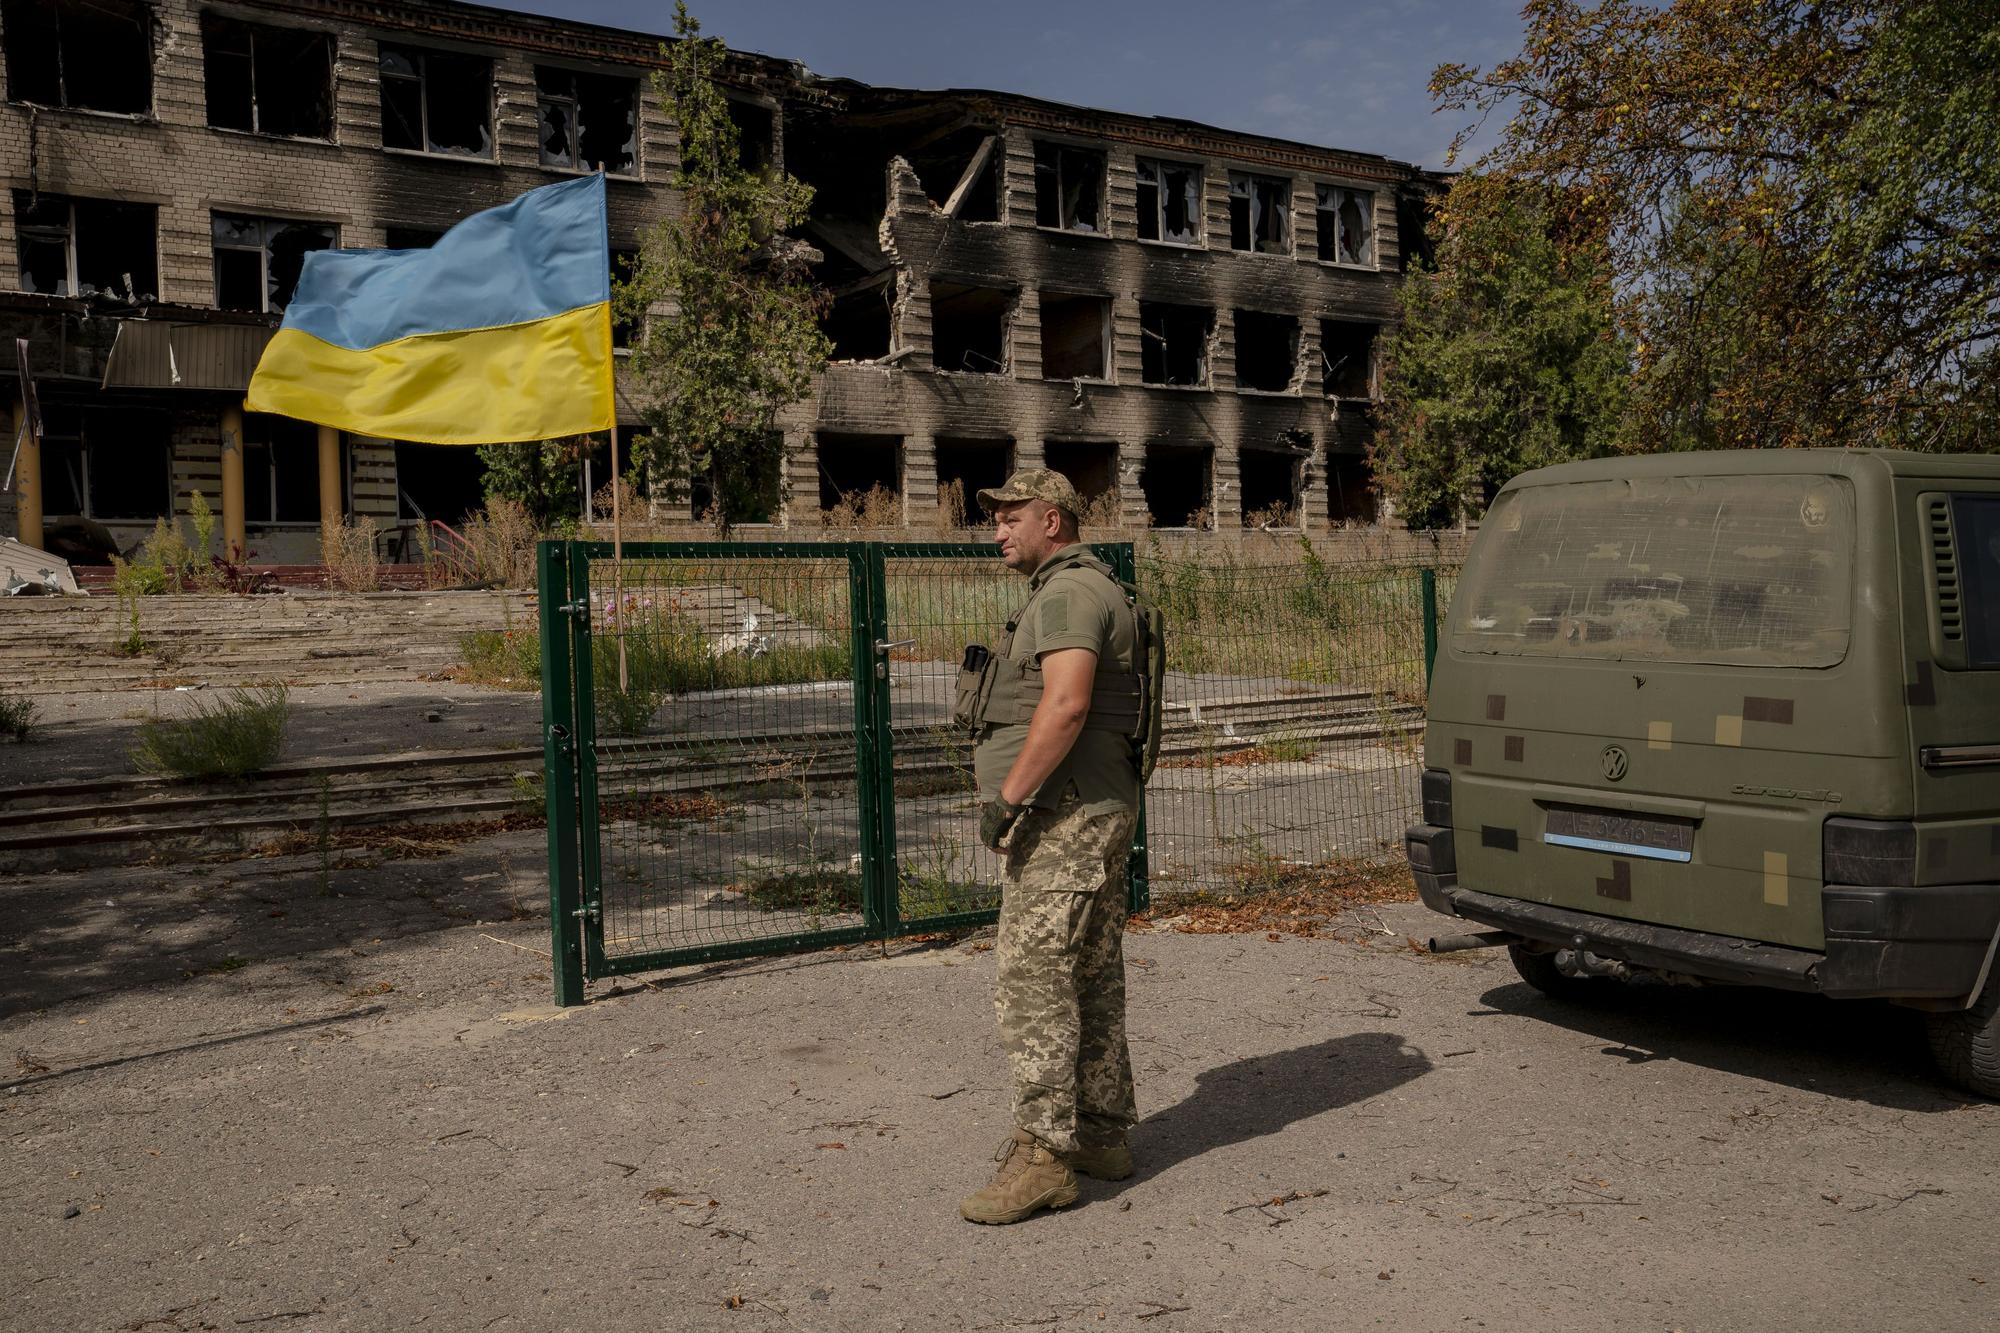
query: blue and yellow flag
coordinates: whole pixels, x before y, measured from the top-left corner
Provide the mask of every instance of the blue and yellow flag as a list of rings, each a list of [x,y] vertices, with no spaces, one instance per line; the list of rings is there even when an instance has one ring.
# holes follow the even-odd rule
[[[308,254],[294,295],[248,386],[245,406],[376,437],[448,445],[539,440],[606,429],[614,422],[607,218],[603,176],[595,175],[527,192],[506,205],[476,214],[455,226],[429,250],[332,250]]]

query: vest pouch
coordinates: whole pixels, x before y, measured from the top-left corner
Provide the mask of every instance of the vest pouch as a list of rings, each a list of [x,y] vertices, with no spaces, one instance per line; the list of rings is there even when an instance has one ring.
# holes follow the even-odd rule
[[[992,673],[993,655],[981,644],[968,645],[957,677],[952,718],[954,725],[971,730],[979,724],[986,683]]]

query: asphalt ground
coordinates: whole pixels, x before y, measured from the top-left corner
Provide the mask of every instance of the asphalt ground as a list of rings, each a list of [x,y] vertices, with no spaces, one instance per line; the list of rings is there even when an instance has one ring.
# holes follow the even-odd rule
[[[1132,1045],[1139,1076],[1138,1175],[1119,1184],[1087,1182],[1079,1205],[1011,1228],[974,1228],[955,1213],[1007,1129],[1004,1069],[991,1012],[992,954],[981,936],[770,959],[595,984],[584,1008],[550,1009],[539,840],[512,834],[425,859],[385,860],[379,853],[17,877],[0,886],[0,1327],[30,1329],[1467,1329],[1957,1329],[1993,1325],[2000,1278],[2000,1107],[1952,1093],[1929,1074],[1913,1014],[1753,991],[1614,990],[1584,1006],[1557,1005],[1520,983],[1498,953],[1423,956],[1407,942],[1448,926],[1412,903],[1354,910],[1314,935],[1135,932],[1129,938]]]

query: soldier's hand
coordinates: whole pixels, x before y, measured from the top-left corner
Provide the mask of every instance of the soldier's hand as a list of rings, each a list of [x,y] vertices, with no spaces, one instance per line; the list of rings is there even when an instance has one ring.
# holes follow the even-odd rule
[[[982,805],[980,824],[980,838],[983,845],[996,852],[1001,850],[1007,836],[1025,810],[1024,806],[1013,804],[997,798]]]

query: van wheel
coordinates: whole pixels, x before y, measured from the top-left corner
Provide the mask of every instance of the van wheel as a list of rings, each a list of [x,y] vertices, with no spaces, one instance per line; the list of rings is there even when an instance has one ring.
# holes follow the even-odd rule
[[[1520,977],[1531,986],[1546,995],[1559,1000],[1583,1000],[1602,988],[1602,982],[1598,979],[1568,975],[1557,968],[1553,952],[1533,952],[1517,942],[1506,945],[1509,958]]]
[[[1951,1081],[1981,1096],[2000,1099],[2000,977],[1989,979],[1978,1001],[1970,1009],[1943,1013],[1926,1013],[1926,1027],[1932,1054],[1942,1073]]]

